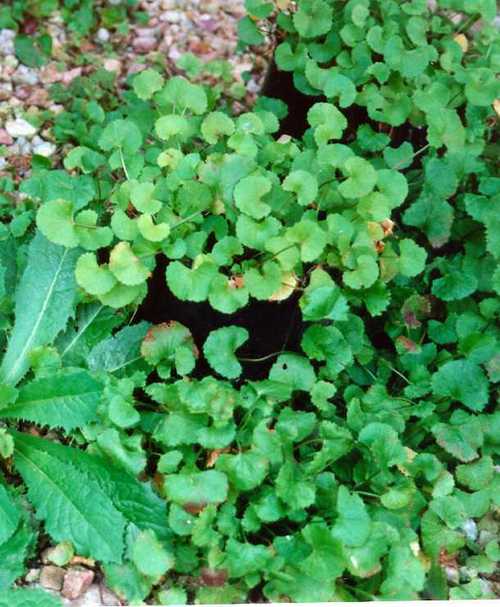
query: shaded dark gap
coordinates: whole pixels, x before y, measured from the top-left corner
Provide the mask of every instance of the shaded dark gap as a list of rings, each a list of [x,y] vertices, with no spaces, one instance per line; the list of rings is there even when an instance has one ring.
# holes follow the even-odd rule
[[[197,303],[181,301],[174,296],[166,284],[165,273],[167,262],[165,256],[158,256],[157,265],[148,283],[148,294],[138,310],[135,318],[137,322],[145,320],[154,324],[175,320],[186,326],[191,332],[200,354],[193,377],[201,378],[214,373],[202,355],[202,347],[209,333],[224,326],[235,325],[246,328],[249,333],[249,339],[238,351],[238,357],[247,358],[261,358],[282,350],[293,351],[300,351],[300,342],[303,330],[302,316],[298,305],[299,294],[294,294],[283,302],[270,302],[251,299],[247,306],[233,314],[224,314],[213,309],[208,302]],[[258,380],[267,378],[270,369],[277,357],[273,356],[258,362],[241,361],[243,369],[242,377],[249,380]]]

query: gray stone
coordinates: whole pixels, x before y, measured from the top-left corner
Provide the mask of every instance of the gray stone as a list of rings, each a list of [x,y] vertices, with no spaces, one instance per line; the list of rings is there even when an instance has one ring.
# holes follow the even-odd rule
[[[49,565],[42,568],[40,574],[40,585],[47,589],[60,591],[62,587],[65,575],[65,570],[59,567]]]
[[[11,137],[15,138],[22,137],[31,138],[37,133],[37,129],[27,121],[21,118],[16,119],[7,121],[5,127],[7,132]]]

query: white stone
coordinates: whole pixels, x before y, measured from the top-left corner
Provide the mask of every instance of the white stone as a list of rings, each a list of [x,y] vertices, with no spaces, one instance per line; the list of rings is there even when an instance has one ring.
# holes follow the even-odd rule
[[[15,138],[22,137],[31,138],[37,133],[37,129],[27,121],[21,118],[18,118],[14,120],[10,120],[6,122],[5,128],[11,137]]]
[[[97,33],[97,38],[99,42],[104,43],[109,41],[110,37],[110,31],[105,28],[99,28],[98,32]]]
[[[32,86],[38,83],[39,79],[38,75],[36,71],[23,65],[19,65],[12,77],[13,82],[20,84],[24,84]]]
[[[52,156],[56,150],[56,146],[49,142],[44,142],[33,147],[33,153],[41,156],[48,157]]]

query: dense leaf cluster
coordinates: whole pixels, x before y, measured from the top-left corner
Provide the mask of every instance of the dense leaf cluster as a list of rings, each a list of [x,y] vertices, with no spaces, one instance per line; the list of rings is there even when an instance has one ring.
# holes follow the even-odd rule
[[[53,128],[59,140],[73,143],[61,169],[39,164],[21,187],[27,208],[2,227],[1,314],[6,350],[0,371],[0,455],[22,478],[38,519],[55,542],[70,540],[78,553],[101,561],[109,584],[130,601],[141,601],[155,589],[158,602],[241,602],[251,598],[300,601],[493,597],[489,579],[499,560],[498,536],[500,411],[495,407],[495,384],[499,381],[498,320],[500,309],[499,222],[500,181],[493,170],[498,149],[492,138],[500,89],[494,75],[500,60],[499,38],[487,21],[494,17],[491,2],[439,2],[431,13],[426,2],[300,0],[296,3],[247,0],[249,15],[240,25],[241,43],[258,44],[265,26],[282,40],[275,53],[279,68],[293,72],[297,88],[315,98],[307,115],[308,129],[300,141],[279,132],[287,107],[279,100],[261,97],[251,111],[234,115],[220,90],[148,69],[135,76],[119,102],[110,98],[110,85],[102,74],[74,82],[67,111],[57,118]],[[270,369],[265,380],[246,379],[238,350],[252,341],[251,331],[231,321],[231,315],[262,300],[278,307],[296,296],[303,325],[299,349],[269,353]],[[166,259],[165,283],[155,297],[176,297],[180,306],[204,301],[228,319],[199,344],[191,329],[172,317],[159,324],[133,321],[161,259]],[[36,539],[20,495],[2,482],[0,486],[0,556],[0,590],[19,576]],[[72,447],[21,432],[26,424],[56,429],[74,442]],[[353,108],[366,114],[363,123],[353,124]],[[196,371],[204,360],[212,371],[201,378]],[[30,226],[36,208],[36,236]]]

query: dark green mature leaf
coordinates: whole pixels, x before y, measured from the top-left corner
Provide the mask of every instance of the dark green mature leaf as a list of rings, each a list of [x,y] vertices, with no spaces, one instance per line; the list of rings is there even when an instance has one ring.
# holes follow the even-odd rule
[[[54,428],[60,427],[67,431],[83,426],[97,420],[97,408],[100,402],[103,390],[102,384],[92,377],[89,373],[83,371],[72,373],[58,374],[37,379],[25,385],[19,390],[19,394],[14,404],[0,410],[0,418],[24,420]]]
[[[0,545],[6,542],[13,534],[16,530],[18,526],[20,518],[20,513],[17,507],[5,486],[3,485],[0,479]]]
[[[61,607],[62,605],[61,599],[48,592],[41,589],[17,588],[15,589],[11,589],[0,592],[0,607]]]
[[[29,354],[34,348],[48,344],[64,329],[73,311],[73,305],[76,291],[74,275],[74,269],[78,251],[68,250],[51,243],[41,234],[37,233],[30,245],[28,255],[28,262],[15,296],[16,306],[16,320],[0,370],[0,381],[16,385],[29,369]]]
[[[79,554],[108,562],[121,562],[124,548],[125,518],[115,507],[111,499],[88,472],[78,468],[65,457],[71,449],[53,444],[52,453],[48,453],[44,448],[44,441],[27,437],[16,433],[15,464],[28,488],[28,495],[36,510],[37,517],[45,522],[45,528],[54,540],[59,541],[71,540]]]
[[[95,371],[104,370],[110,373],[115,373],[123,370],[142,359],[140,351],[141,344],[150,326],[149,323],[143,321],[137,324],[125,327],[119,331],[113,336],[105,339],[96,345],[91,351],[88,358],[88,365],[91,370]]]

